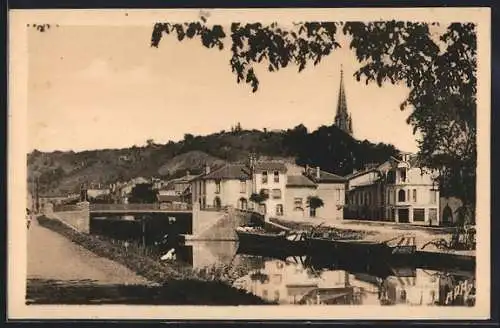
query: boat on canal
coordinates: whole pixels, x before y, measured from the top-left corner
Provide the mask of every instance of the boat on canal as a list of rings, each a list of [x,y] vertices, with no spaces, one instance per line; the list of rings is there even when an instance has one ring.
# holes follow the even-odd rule
[[[236,229],[236,233],[239,241],[239,248],[247,250],[271,250],[276,253],[293,254],[299,254],[306,251],[307,239],[307,232],[301,231],[283,230],[279,232],[269,231],[262,227],[250,226],[241,226]]]
[[[307,248],[310,254],[317,254],[323,257],[330,257],[341,258],[345,257],[350,258],[395,259],[411,257],[415,255],[416,249],[415,237],[403,235],[384,241],[368,240],[338,239],[333,232],[312,232],[306,239]]]

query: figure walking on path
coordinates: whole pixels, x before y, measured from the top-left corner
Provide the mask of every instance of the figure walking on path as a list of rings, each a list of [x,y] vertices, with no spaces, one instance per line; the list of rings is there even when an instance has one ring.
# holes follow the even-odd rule
[[[31,217],[31,213],[29,209],[26,209],[26,213],[27,225],[28,230],[30,227],[32,218]]]

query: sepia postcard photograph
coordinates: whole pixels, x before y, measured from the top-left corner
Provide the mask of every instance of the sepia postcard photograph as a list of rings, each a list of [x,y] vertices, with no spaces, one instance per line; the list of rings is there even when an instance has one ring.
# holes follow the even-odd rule
[[[14,319],[152,319],[175,320],[212,319],[280,320],[393,319],[488,319],[490,315],[490,18],[489,8],[461,8],[209,9],[11,10],[9,14],[8,203],[8,317]]]

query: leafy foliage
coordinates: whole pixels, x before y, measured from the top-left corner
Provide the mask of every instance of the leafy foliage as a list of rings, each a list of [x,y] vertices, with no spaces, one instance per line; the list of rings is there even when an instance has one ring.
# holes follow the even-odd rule
[[[307,206],[313,209],[316,209],[324,206],[324,202],[323,201],[320,197],[314,196],[309,196],[307,199]]]
[[[398,151],[394,146],[381,143],[377,144],[372,144],[366,140],[360,141],[353,138],[335,126],[322,126],[311,133],[307,133],[307,129],[303,125],[299,125],[293,129],[287,130],[283,141],[283,146],[286,152],[297,157],[297,164],[302,165],[319,166],[327,171],[342,175],[350,174],[355,169],[359,170],[371,163],[381,163],[387,160],[391,156],[397,155]]]
[[[269,71],[276,71],[293,63],[299,66],[299,72],[304,69],[309,61],[318,64],[322,58],[340,46],[336,41],[337,27],[342,27],[342,32],[350,37],[349,47],[354,50],[357,58],[363,66],[354,74],[358,80],[364,79],[366,83],[375,82],[380,86],[387,82],[394,84],[402,83],[410,89],[408,97],[400,107],[411,111],[407,121],[421,136],[419,143],[421,163],[430,168],[440,170],[440,188],[443,195],[454,195],[461,199],[470,219],[474,221],[476,168],[477,157],[476,148],[476,87],[477,53],[476,26],[472,23],[451,23],[441,35],[432,30],[440,24],[434,23],[394,21],[387,21],[338,23],[334,22],[314,22],[298,23],[286,29],[275,23],[264,25],[260,23],[232,23],[230,36],[232,56],[230,64],[239,84],[243,81],[251,85],[254,93],[260,84],[254,67],[263,61],[267,62]],[[217,43],[226,37],[219,25],[213,35]],[[289,140],[296,140],[305,134],[304,128],[298,128]],[[161,35],[155,26],[152,45],[158,46]],[[342,170],[349,163],[337,163]],[[204,18],[202,26],[208,26]],[[354,157],[353,162],[360,160]]]
[[[263,191],[265,190],[260,190],[260,192],[258,193],[252,193],[249,199],[253,202],[257,204],[260,204],[264,202],[269,198],[269,194],[265,192]]]
[[[232,23],[230,36],[232,44],[230,49],[232,53],[230,64],[233,72],[236,76],[238,84],[243,81],[251,85],[253,92],[257,91],[259,83],[253,63],[266,63],[269,71],[276,71],[287,66],[292,63],[298,66],[299,73],[305,68],[308,62],[312,61],[315,65],[319,64],[324,57],[340,46],[335,40],[338,23],[330,22],[307,22],[294,24],[293,28],[288,30],[281,27],[276,23],[265,25],[258,23],[243,24],[239,23]],[[151,43],[152,47],[158,47],[161,39],[164,34],[176,33],[179,41],[196,36],[200,36],[203,45],[208,48],[216,47],[220,50],[224,49],[223,39],[227,36],[221,25],[208,25],[205,18],[202,22],[194,22],[181,24],[159,23],[155,24],[152,34]]]

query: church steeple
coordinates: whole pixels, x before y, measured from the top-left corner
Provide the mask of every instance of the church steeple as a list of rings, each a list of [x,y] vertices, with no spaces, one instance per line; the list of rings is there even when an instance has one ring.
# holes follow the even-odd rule
[[[340,83],[336,114],[335,119],[335,125],[348,134],[352,135],[352,121],[347,109],[346,96],[344,87],[343,74],[343,68],[341,64],[341,72]]]

